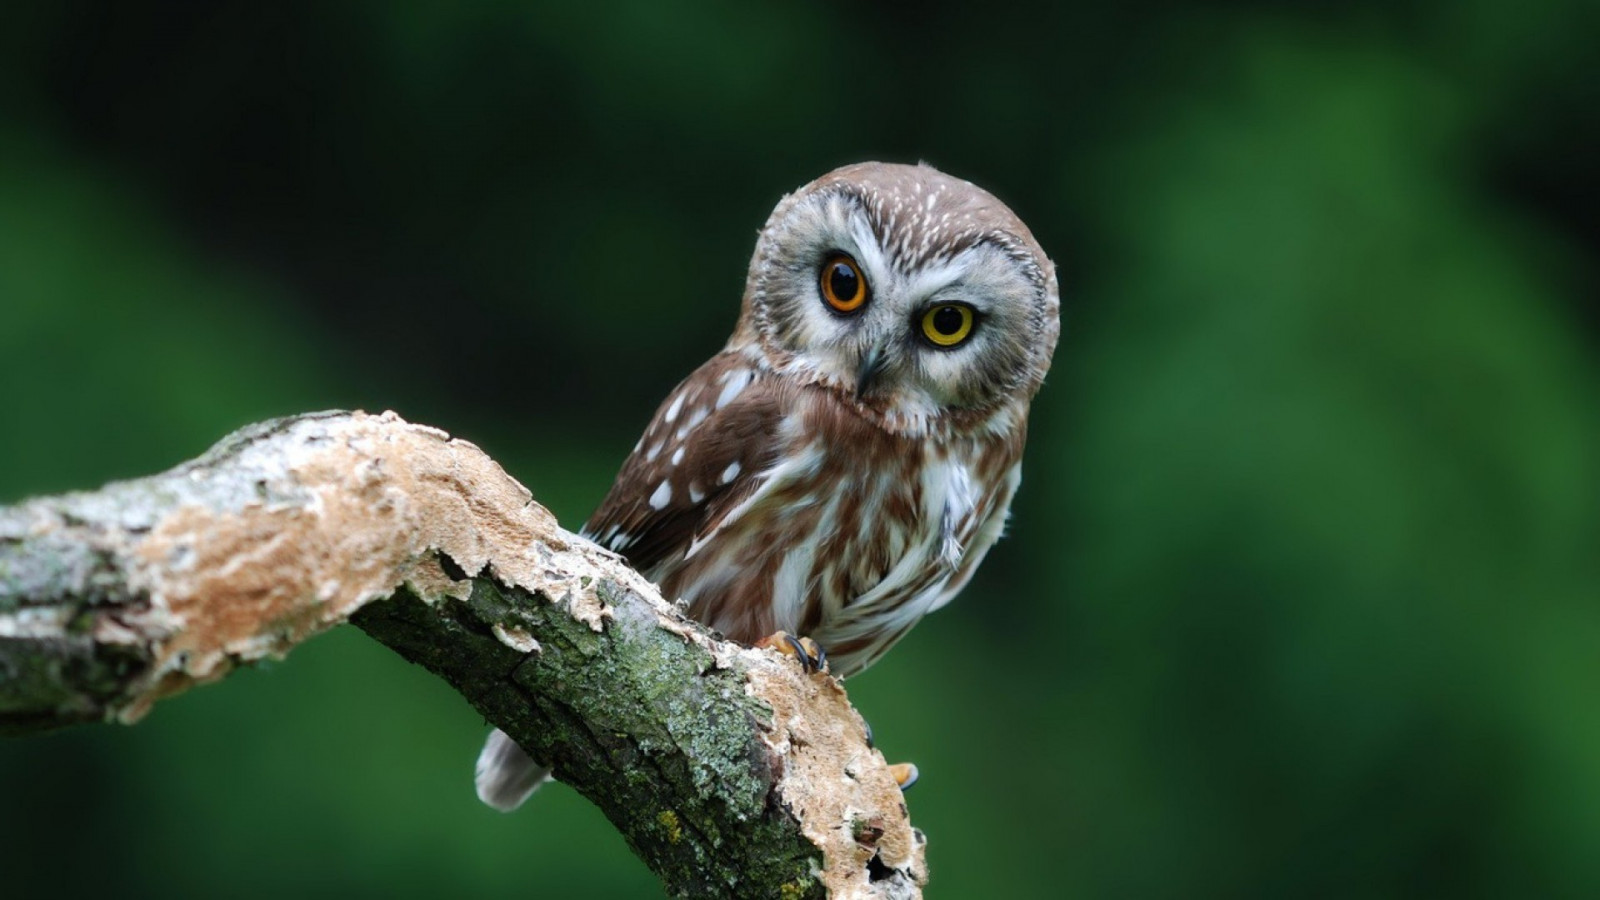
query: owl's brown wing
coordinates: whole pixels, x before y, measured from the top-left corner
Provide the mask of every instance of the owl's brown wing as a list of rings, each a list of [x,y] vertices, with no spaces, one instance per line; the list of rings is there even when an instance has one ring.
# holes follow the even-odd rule
[[[777,379],[758,373],[740,353],[724,352],[705,363],[668,395],[618,475],[608,495],[583,528],[583,535],[624,556],[635,569],[646,574],[686,549],[757,488],[779,454],[779,430],[793,401],[793,391]]]

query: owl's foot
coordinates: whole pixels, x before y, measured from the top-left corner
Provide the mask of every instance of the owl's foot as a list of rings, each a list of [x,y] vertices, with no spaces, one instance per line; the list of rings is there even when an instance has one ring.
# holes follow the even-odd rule
[[[795,657],[807,674],[827,671],[827,658],[825,650],[813,640],[807,637],[797,637],[786,632],[779,631],[760,640],[754,646],[758,649],[773,649],[785,655]]]
[[[899,763],[889,765],[889,769],[902,791],[910,789],[919,779],[919,771],[914,763]]]
[[[915,784],[919,778],[919,770],[914,763],[889,764],[888,768],[902,791],[907,790]],[[874,737],[871,725],[863,720],[866,744],[870,748],[875,748]]]

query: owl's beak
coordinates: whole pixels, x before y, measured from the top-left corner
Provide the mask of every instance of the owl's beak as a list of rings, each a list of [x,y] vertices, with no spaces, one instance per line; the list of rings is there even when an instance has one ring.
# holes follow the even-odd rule
[[[874,344],[864,353],[858,366],[856,389],[856,401],[861,401],[871,389],[876,378],[884,369],[888,361],[888,357],[882,345]]]

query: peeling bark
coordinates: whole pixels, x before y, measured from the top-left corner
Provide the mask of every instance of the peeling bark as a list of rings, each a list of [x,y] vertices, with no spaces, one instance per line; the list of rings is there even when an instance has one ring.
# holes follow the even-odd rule
[[[674,896],[918,898],[926,876],[922,836],[911,827],[897,787],[836,680],[803,673],[787,659],[722,641],[663,601],[653,586],[598,546],[564,531],[524,488],[472,444],[386,414],[321,413],[263,423],[233,434],[199,458],[161,475],[0,509],[0,732],[19,734],[90,721],[135,722],[159,700],[263,658],[280,657],[301,641],[347,620],[450,683],[479,711],[603,810]]]

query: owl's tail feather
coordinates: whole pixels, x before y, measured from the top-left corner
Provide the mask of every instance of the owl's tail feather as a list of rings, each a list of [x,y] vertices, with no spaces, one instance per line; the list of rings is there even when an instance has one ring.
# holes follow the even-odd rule
[[[550,769],[539,764],[530,757],[506,734],[497,729],[488,738],[477,760],[475,781],[477,794],[482,802],[503,812],[510,812],[519,806],[550,777]]]

